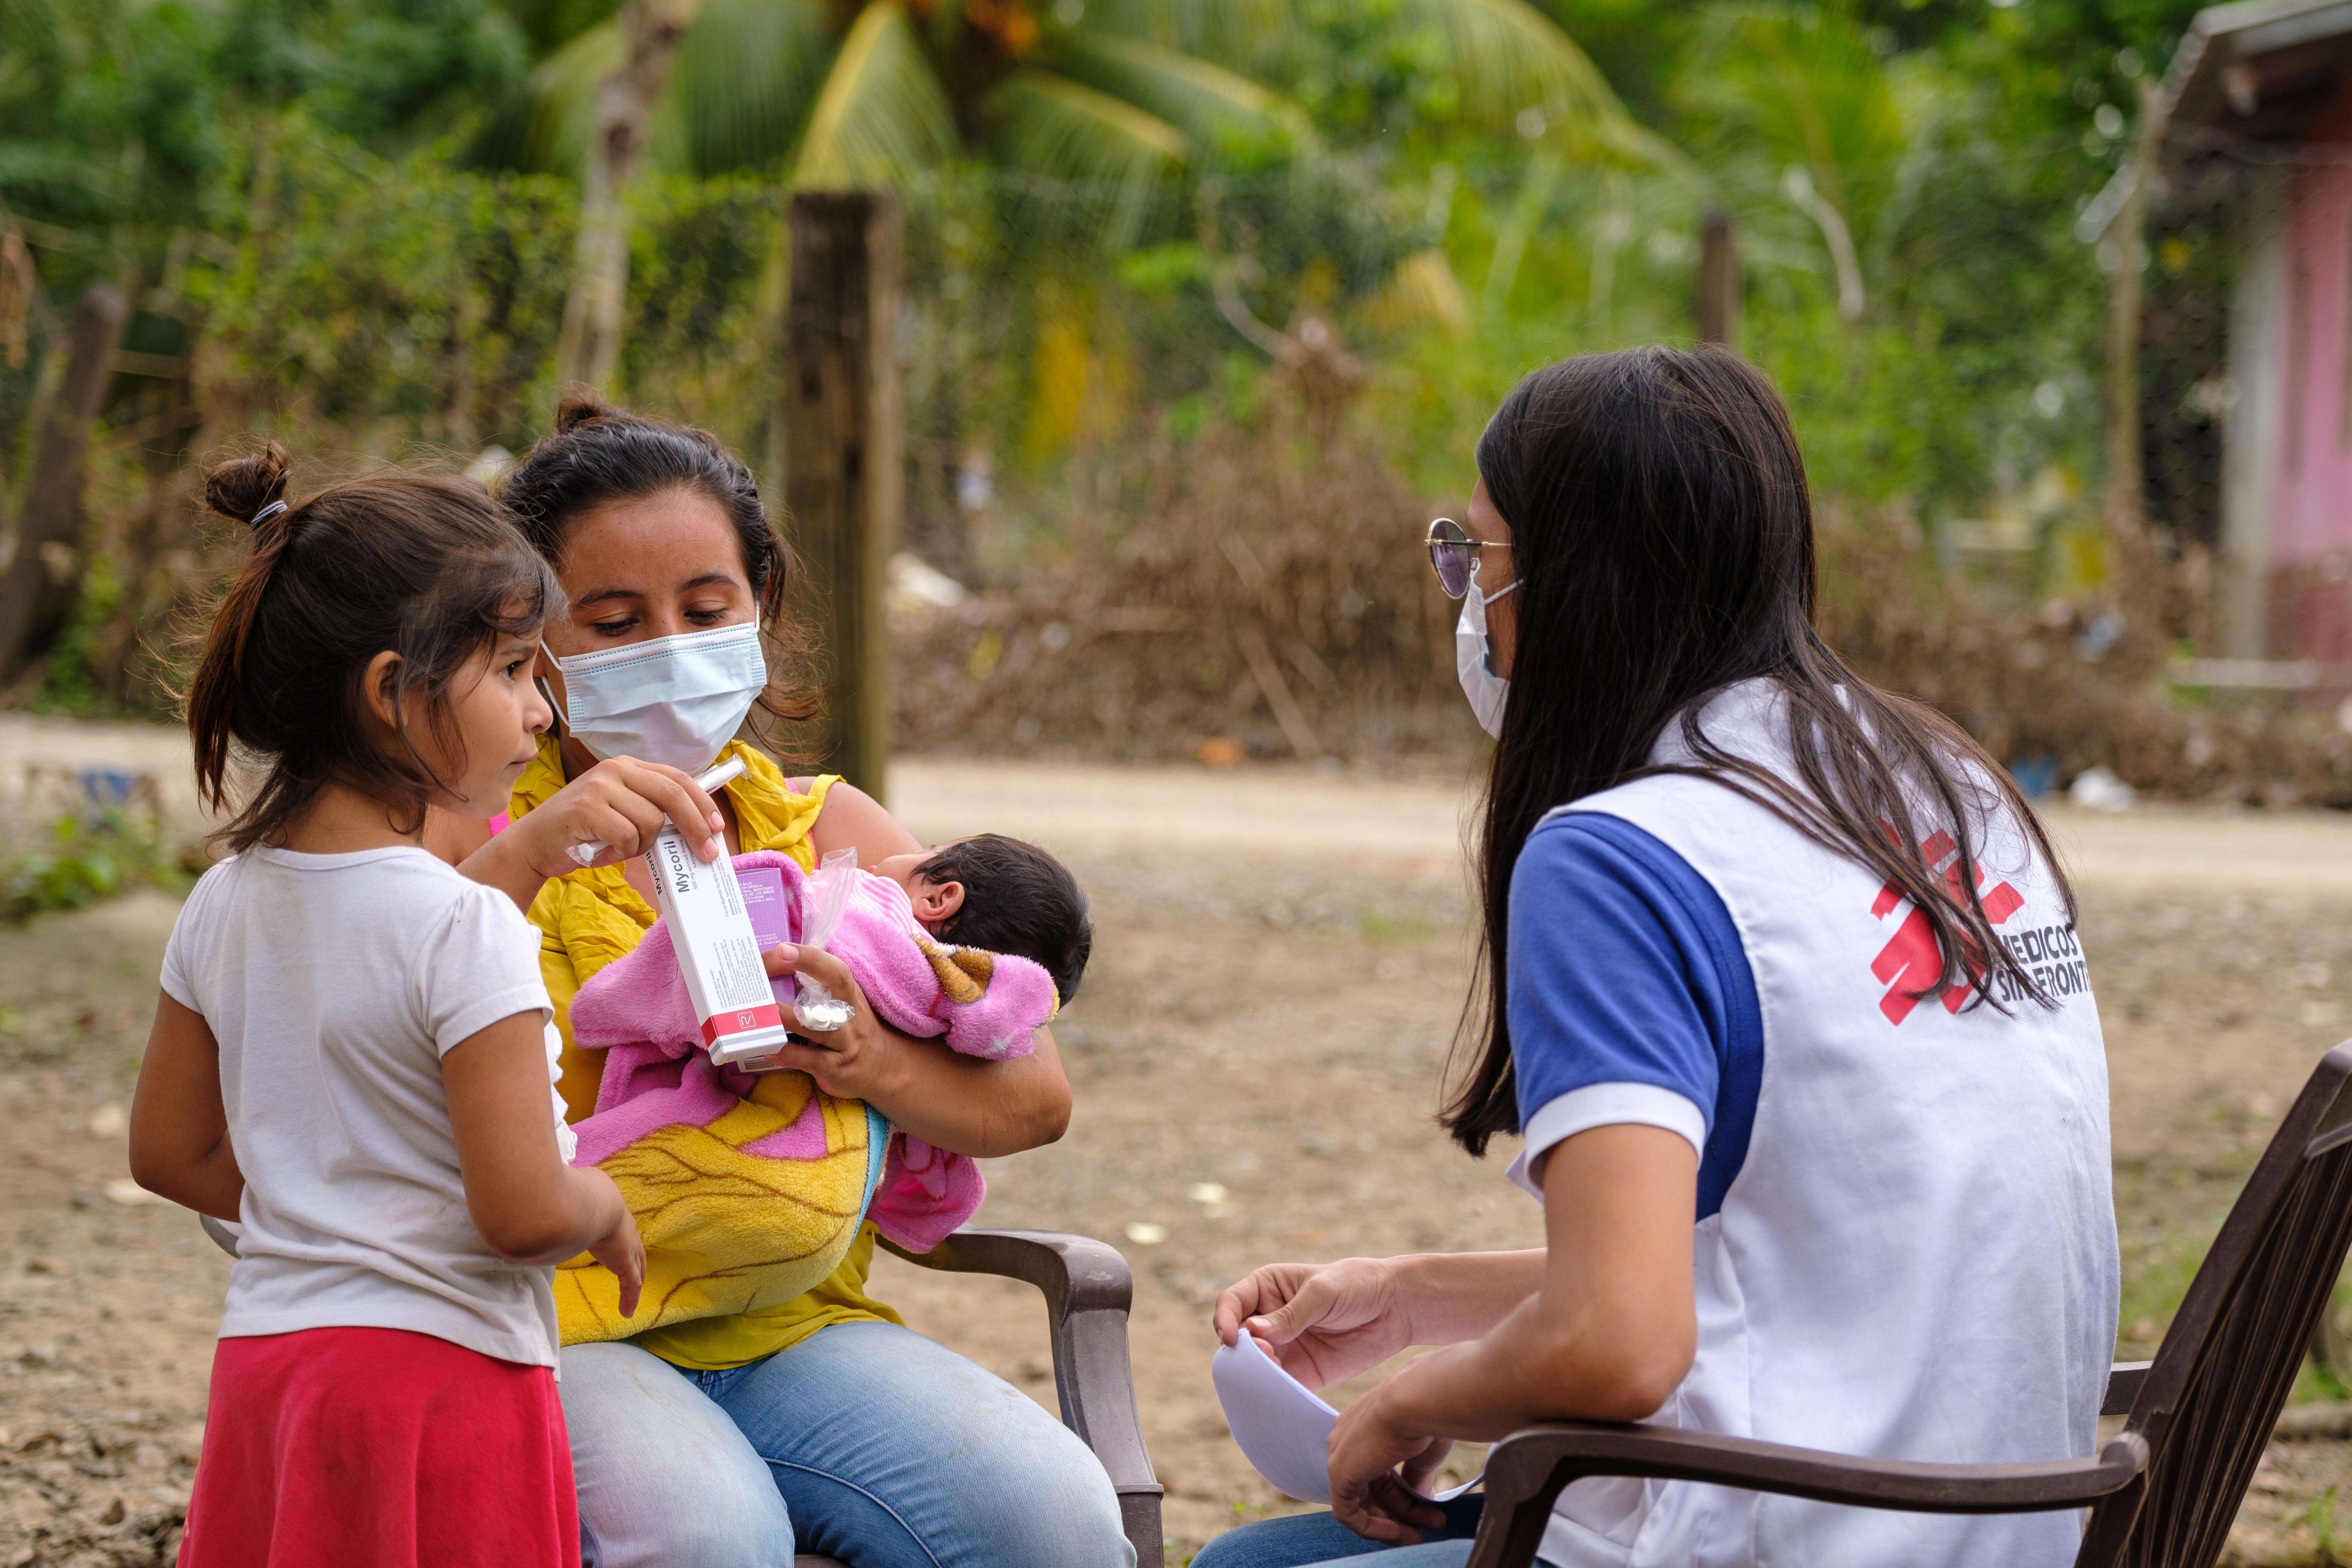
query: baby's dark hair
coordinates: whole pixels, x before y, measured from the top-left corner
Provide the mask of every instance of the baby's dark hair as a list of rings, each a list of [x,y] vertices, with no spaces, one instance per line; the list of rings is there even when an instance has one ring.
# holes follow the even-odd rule
[[[961,908],[939,929],[940,938],[952,943],[1031,958],[1046,970],[1065,1007],[1075,997],[1090,955],[1093,934],[1087,897],[1066,866],[1034,845],[1000,835],[984,834],[947,845],[920,865],[917,874],[932,883],[961,882],[966,890]]]
[[[412,742],[384,750],[369,739],[363,683],[370,662],[386,649],[399,655],[392,699],[403,712],[415,712],[441,746],[456,745],[451,685],[498,636],[530,636],[563,598],[552,574],[491,497],[468,479],[388,470],[334,484],[299,502],[288,502],[289,459],[274,442],[259,455],[216,465],[205,478],[205,505],[250,529],[252,552],[217,606],[184,700],[201,797],[215,812],[229,805],[231,763],[260,769],[263,779],[218,837],[234,852],[275,840],[331,780],[385,802],[404,831],[421,826],[428,800],[445,784]]]

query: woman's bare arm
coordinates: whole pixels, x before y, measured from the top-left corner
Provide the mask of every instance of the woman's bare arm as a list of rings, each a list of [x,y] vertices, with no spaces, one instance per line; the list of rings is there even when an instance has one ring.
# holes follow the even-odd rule
[[[1646,1125],[1595,1127],[1552,1148],[1543,1172],[1548,1246],[1541,1289],[1517,1304],[1486,1335],[1421,1359],[1383,1385],[1390,1412],[1424,1434],[1485,1440],[1501,1436],[1528,1421],[1551,1418],[1634,1420],[1655,1412],[1686,1374],[1696,1345],[1690,1226],[1696,1207],[1697,1154],[1680,1135]]]
[[[1494,1440],[1531,1421],[1569,1418],[1632,1422],[1651,1415],[1670,1397],[1689,1370],[1697,1344],[1690,1235],[1696,1192],[1697,1153],[1680,1135],[1648,1125],[1612,1125],[1577,1134],[1550,1150],[1543,1173],[1548,1242],[1542,1284],[1482,1337],[1435,1351],[1412,1362],[1344,1413],[1331,1442],[1334,1511],[1351,1528],[1371,1539],[1402,1542],[1433,1521],[1424,1502],[1402,1490],[1389,1474],[1396,1466],[1416,1485],[1433,1468],[1448,1439]]]
[[[845,781],[836,781],[828,790],[809,837],[817,859],[842,848],[856,848],[860,864],[869,868],[886,858],[922,849],[925,846],[873,797]],[[795,790],[805,794],[815,781],[796,778],[790,783]]]
[[[233,1222],[238,1218],[244,1184],[229,1136],[220,1085],[218,1044],[204,1016],[161,993],[150,1042],[140,1069],[131,1114],[130,1160],[132,1177],[142,1187],[200,1213]]]
[[[1354,1375],[1410,1346],[1451,1344],[1486,1333],[1543,1285],[1546,1254],[1540,1248],[1523,1251],[1345,1258],[1326,1264],[1276,1264],[1263,1266],[1217,1297],[1213,1322],[1223,1343],[1234,1344],[1244,1329],[1308,1387],[1322,1387]]]

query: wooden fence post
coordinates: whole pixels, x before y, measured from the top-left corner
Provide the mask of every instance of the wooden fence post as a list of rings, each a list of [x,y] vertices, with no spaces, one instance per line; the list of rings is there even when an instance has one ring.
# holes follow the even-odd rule
[[[1734,230],[1730,216],[1720,208],[1710,208],[1702,218],[1700,253],[1696,277],[1696,317],[1699,340],[1731,346],[1737,332],[1740,283]]]
[[[90,428],[103,403],[129,311],[123,294],[110,283],[94,282],[84,291],[72,321],[65,371],[41,418],[23,501],[16,517],[15,554],[0,584],[0,674],[12,673],[43,651],[61,629],[72,607],[79,571],[62,578],[53,573],[50,557],[56,549],[73,546],[80,521],[85,458]]]
[[[827,766],[879,800],[885,789],[890,723],[889,643],[884,600],[886,567],[898,544],[903,491],[903,433],[895,336],[901,286],[902,210],[890,192],[799,192],[791,200],[789,222],[791,261],[784,373],[778,416],[783,430],[784,492],[795,546],[808,572],[813,603],[822,606],[817,631],[827,670],[824,696],[831,742]]]

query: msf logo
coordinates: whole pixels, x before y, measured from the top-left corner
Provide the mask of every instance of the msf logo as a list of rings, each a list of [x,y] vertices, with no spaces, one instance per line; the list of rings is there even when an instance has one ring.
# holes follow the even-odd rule
[[[1932,927],[1925,913],[1914,905],[1871,964],[1874,976],[1889,987],[1878,1005],[1892,1025],[1902,1025],[1922,998],[1942,977],[1944,966]],[[1931,869],[1939,869],[1957,897],[1961,888],[1958,846],[1948,834],[1939,830],[1919,845],[1922,858]],[[2005,880],[1984,891],[1987,873],[1981,865],[1975,867],[1975,879],[1988,920],[1996,926],[2004,922],[2024,904],[2023,897]],[[1947,1012],[1957,1015],[1983,978],[1984,967],[1980,960],[1971,960],[1967,966],[1972,984],[1947,988],[1940,998]],[[1871,910],[1882,921],[1904,901],[1900,890],[1891,884],[1882,887]]]

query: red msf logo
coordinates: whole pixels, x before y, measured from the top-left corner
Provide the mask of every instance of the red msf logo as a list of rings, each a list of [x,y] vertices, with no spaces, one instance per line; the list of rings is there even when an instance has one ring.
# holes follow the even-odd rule
[[[1873,975],[1890,987],[1878,1005],[1891,1024],[1901,1025],[1915,1008],[1922,994],[1937,983],[1943,973],[1943,962],[1930,921],[1915,905],[1871,964]],[[1961,885],[1957,845],[1948,834],[1940,830],[1919,845],[1922,859],[1932,868],[1939,868],[1957,896]],[[1980,895],[1989,921],[1999,926],[2023,905],[2024,899],[2005,880]],[[1872,907],[1874,916],[1882,920],[1904,900],[1901,892],[1892,884],[1882,887]],[[1957,1015],[1973,990],[1973,985],[1948,988],[1940,998],[1947,1012]],[[1973,981],[1981,982],[1984,967],[1977,961],[1967,965]],[[1981,891],[1988,876],[1981,865],[1975,867],[1975,883]]]

